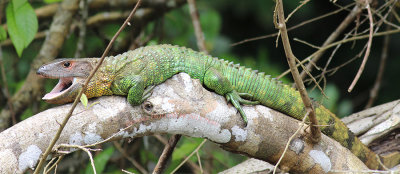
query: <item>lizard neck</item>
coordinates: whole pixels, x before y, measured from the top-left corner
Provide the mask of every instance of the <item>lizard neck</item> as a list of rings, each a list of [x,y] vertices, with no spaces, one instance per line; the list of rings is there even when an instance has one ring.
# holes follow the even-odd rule
[[[109,65],[108,56],[90,81],[85,92],[85,94],[88,98],[104,96],[105,95],[111,95],[113,94],[110,88],[111,85],[114,79],[114,74],[111,70],[110,66]]]

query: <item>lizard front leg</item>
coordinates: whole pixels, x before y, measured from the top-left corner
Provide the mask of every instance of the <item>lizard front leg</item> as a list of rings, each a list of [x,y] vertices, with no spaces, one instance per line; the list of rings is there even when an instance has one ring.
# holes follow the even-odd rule
[[[252,97],[252,95],[247,93],[239,93],[235,90],[233,88],[231,84],[225,76],[224,76],[218,71],[214,68],[209,68],[206,72],[204,76],[204,85],[213,90],[217,93],[226,97],[227,101],[232,103],[237,110],[238,110],[242,117],[246,125],[247,125],[248,121],[245,113],[242,108],[240,104],[248,104],[250,105],[259,104],[259,101],[252,101],[243,99],[242,97]]]
[[[127,99],[130,104],[134,106],[140,105],[144,101],[149,97],[150,97],[152,89],[154,88],[154,86],[150,86],[145,89],[145,86],[141,76],[137,75],[133,75],[135,76],[130,76],[123,79],[119,81],[118,91],[120,91],[115,94],[119,94],[126,95],[127,93]]]

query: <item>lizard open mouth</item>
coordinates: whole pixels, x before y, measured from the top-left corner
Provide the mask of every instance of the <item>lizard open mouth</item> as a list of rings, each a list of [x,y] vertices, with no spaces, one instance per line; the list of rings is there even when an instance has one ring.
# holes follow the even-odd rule
[[[41,99],[46,100],[50,100],[62,95],[64,93],[69,90],[71,86],[75,83],[76,79],[77,78],[71,77],[67,77],[63,78],[60,78],[58,83],[57,84],[51,91],[51,92],[48,93]]]

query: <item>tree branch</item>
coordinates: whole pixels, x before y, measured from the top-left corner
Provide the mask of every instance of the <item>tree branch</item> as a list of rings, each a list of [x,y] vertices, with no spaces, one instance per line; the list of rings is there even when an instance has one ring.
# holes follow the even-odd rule
[[[261,105],[243,107],[249,119],[248,127],[243,127],[242,120],[234,107],[227,104],[224,97],[208,91],[203,88],[199,81],[191,79],[187,74],[181,73],[168,80],[155,88],[151,97],[140,106],[132,107],[124,97],[115,96],[103,97],[93,100],[88,104],[98,102],[88,109],[79,104],[56,145],[64,144],[86,145],[95,143],[114,136],[111,140],[133,137],[138,137],[159,133],[182,134],[188,136],[206,138],[221,145],[221,147],[229,151],[242,154],[272,163],[276,163],[283,151],[287,140],[299,128],[299,121],[293,119],[278,112]],[[21,173],[36,165],[41,154],[45,149],[57,130],[61,121],[72,105],[68,104],[50,109],[35,115],[0,133],[0,169],[0,173]],[[291,142],[288,150],[285,154],[280,166],[295,172],[312,172],[319,173],[334,170],[367,170],[365,165],[349,151],[333,140],[323,135],[321,141],[317,144],[312,145],[305,141],[304,134],[298,134]]]

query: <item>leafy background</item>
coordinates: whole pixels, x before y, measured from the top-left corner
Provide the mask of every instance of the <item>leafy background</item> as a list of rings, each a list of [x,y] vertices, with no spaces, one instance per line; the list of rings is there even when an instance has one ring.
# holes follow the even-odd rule
[[[203,0],[197,2],[201,24],[206,41],[206,45],[211,55],[231,61],[276,76],[288,69],[282,46],[279,42],[277,49],[275,45],[276,37],[249,42],[232,47],[233,43],[249,38],[277,32],[272,23],[274,6],[274,1],[264,0],[241,1],[221,0]],[[24,83],[32,62],[41,46],[43,39],[34,39],[35,34],[40,30],[49,29],[49,20],[38,21],[34,13],[35,9],[55,2],[50,0],[40,1],[13,0],[3,4],[2,23],[6,23],[8,28],[0,27],[0,38],[3,42],[1,52],[6,74],[6,83],[0,82],[2,89],[7,85],[10,95],[15,94]],[[329,99],[322,97],[319,90],[310,88],[311,96],[316,100],[323,103],[331,110],[342,117],[363,109],[369,97],[369,92],[374,83],[379,65],[382,41],[383,37],[374,37],[371,54],[364,72],[353,93],[348,93],[347,89],[354,77],[361,62],[360,58],[328,77],[328,82],[324,90]],[[145,40],[152,32],[156,34],[149,40],[148,45],[166,43],[189,47],[197,50],[196,41],[188,7],[185,5],[166,14],[163,18],[150,22],[143,30],[143,35],[138,39]],[[397,33],[392,38],[389,49],[389,55],[384,77],[379,95],[375,104],[380,104],[398,99],[400,95],[398,91],[400,68],[396,68],[400,64],[399,53],[396,49],[399,41]],[[301,27],[288,33],[293,38],[299,38],[315,45],[320,45],[346,16],[348,12],[341,12],[334,15]],[[134,158],[147,169],[153,168],[164,145],[152,136],[138,139],[119,142],[130,156]],[[215,173],[231,167],[246,159],[246,157],[221,150],[215,144],[207,142],[199,153],[204,169],[211,173]],[[113,21],[89,28],[85,37],[85,48],[82,57],[99,57],[110,39],[121,25],[121,21]],[[95,153],[95,161],[97,173],[121,173],[121,168],[134,172],[138,172],[128,161],[124,159],[111,143],[102,146],[103,151]],[[288,22],[289,27],[339,8],[328,1],[312,1],[299,10]],[[170,172],[201,143],[202,139],[186,137],[179,142],[166,171]],[[72,165],[73,169],[58,169],[65,172],[92,173],[86,153],[78,152],[67,156],[65,165]],[[366,42],[366,39],[345,44],[334,57],[331,67],[339,65],[356,55]],[[73,30],[69,35],[58,57],[74,57],[79,30]],[[120,36],[114,45],[111,55],[119,54],[127,50],[130,37],[133,27],[128,27]],[[31,106],[16,118],[21,121],[41,111],[54,106],[45,103],[32,101]],[[294,53],[300,60],[313,53],[315,49],[301,43],[291,40]],[[286,14],[299,5],[299,1],[284,1]],[[46,91],[50,91],[55,84],[57,80],[47,80],[45,86]],[[3,91],[0,95],[0,106],[5,107],[7,101]],[[192,172],[190,166],[185,165],[177,172]],[[83,163],[75,164],[68,164],[68,159],[78,159]],[[286,84],[293,82],[289,74],[282,79]],[[198,164],[198,158],[194,155],[190,160],[193,164]],[[89,15],[99,13],[96,9],[90,9]],[[4,44],[10,37],[14,45]],[[326,54],[320,62],[326,62],[329,56]],[[313,75],[318,75],[320,71],[314,71]],[[111,11],[121,11],[118,9],[107,9]],[[347,5],[341,1],[339,5]]]

